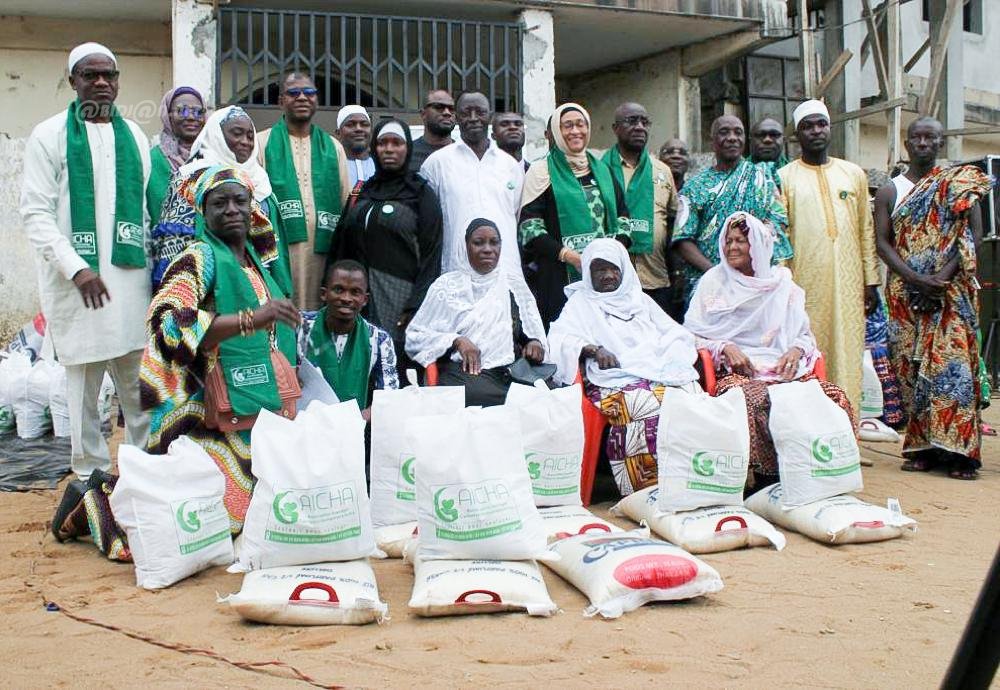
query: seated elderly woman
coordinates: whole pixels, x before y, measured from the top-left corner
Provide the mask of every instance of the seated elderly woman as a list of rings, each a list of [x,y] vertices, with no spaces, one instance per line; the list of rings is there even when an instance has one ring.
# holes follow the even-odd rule
[[[810,377],[819,354],[805,308],[805,293],[793,280],[788,268],[771,264],[776,233],[752,215],[738,211],[727,218],[719,237],[719,254],[723,260],[703,275],[692,297],[683,325],[697,336],[698,347],[709,350],[718,375],[718,394],[740,385],[744,390],[750,424],[751,454],[750,465],[760,486],[776,481],[778,465],[768,426],[770,403],[767,386]],[[850,403],[843,391],[831,382],[819,382],[825,393],[854,419]]]
[[[664,313],[654,301],[643,292],[627,251],[619,242],[607,238],[594,240],[584,251],[582,257],[582,280],[566,287],[568,300],[559,318],[550,326],[549,340],[552,361],[557,364],[556,383],[572,383],[579,367],[583,368],[586,395],[607,416],[610,426],[606,449],[616,482],[623,496],[657,483],[656,440],[660,406],[666,386],[677,387],[693,392],[700,391],[694,366],[697,355],[693,336]]]
[[[189,191],[188,199],[206,228],[171,263],[149,308],[147,328],[149,339],[143,358],[139,381],[142,405],[152,415],[148,453],[165,454],[171,442],[184,434],[203,447],[224,475],[226,484],[224,500],[233,533],[240,531],[249,504],[254,481],[250,468],[250,429],[227,431],[212,427],[207,414],[205,380],[220,371],[235,414],[252,418],[262,409],[279,410],[283,407],[279,376],[270,376],[251,384],[241,384],[235,395],[230,372],[235,363],[274,371],[282,356],[289,368],[296,360],[295,328],[301,319],[298,311],[282,290],[267,263],[277,255],[268,220],[254,200],[252,182],[242,171],[225,165],[207,168]],[[112,560],[131,560],[123,531],[115,523],[108,498],[117,478],[103,472],[93,473],[87,486],[75,481],[70,484],[53,520],[53,531],[59,541],[91,533],[96,546]]]
[[[511,383],[510,366],[521,357],[534,364],[541,363],[545,355],[545,334],[535,301],[522,277],[505,271],[499,264],[501,240],[497,225],[490,220],[478,218],[470,222],[465,233],[469,265],[462,270],[445,273],[432,283],[423,302],[406,329],[406,353],[422,367],[439,362],[439,385],[465,385],[467,405],[498,405],[503,403]]]

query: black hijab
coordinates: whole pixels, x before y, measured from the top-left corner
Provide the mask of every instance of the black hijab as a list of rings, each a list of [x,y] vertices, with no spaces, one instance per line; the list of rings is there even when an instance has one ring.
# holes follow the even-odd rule
[[[386,118],[379,121],[374,128],[370,145],[370,153],[376,172],[364,185],[360,193],[360,199],[368,198],[377,201],[415,201],[419,199],[420,193],[426,182],[415,173],[408,170],[413,151],[413,143],[408,124],[397,118]],[[407,149],[401,170],[390,171],[383,169],[376,151],[376,146],[380,132],[388,123],[397,123],[403,131]]]

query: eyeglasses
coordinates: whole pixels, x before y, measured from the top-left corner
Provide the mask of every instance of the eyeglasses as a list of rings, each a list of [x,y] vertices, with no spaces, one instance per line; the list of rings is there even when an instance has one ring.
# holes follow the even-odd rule
[[[634,127],[640,124],[648,128],[652,123],[651,119],[645,116],[637,115],[622,118],[616,121],[619,124],[624,124],[630,127]]]
[[[196,119],[200,119],[204,117],[206,113],[206,109],[202,107],[185,106],[187,105],[172,109],[174,114],[183,119],[193,118]]]
[[[297,98],[302,95],[309,97],[316,96],[318,92],[317,88],[313,87],[295,87],[289,88],[284,93],[291,98]]]
[[[449,104],[438,102],[429,102],[423,107],[431,109],[437,112],[455,112],[455,107],[453,104]]]
[[[78,76],[87,82],[95,82],[101,78],[108,82],[113,82],[118,80],[120,73],[118,70],[96,70],[86,69],[79,72]]]

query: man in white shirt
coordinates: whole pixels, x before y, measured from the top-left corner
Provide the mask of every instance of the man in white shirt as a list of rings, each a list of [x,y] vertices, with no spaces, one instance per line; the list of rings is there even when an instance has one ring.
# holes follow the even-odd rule
[[[522,269],[517,239],[517,221],[524,170],[521,163],[495,145],[488,136],[488,125],[492,115],[489,101],[483,93],[472,91],[461,94],[456,105],[458,124],[461,136],[460,141],[432,153],[422,165],[420,172],[438,196],[442,210],[444,229],[443,235],[442,272],[465,269],[469,264],[465,244],[465,229],[470,221],[478,217],[490,219],[498,225],[502,242],[500,264],[519,275]]]
[[[374,161],[370,154],[370,149],[372,126],[370,115],[364,107],[359,105],[346,105],[338,111],[335,135],[342,145],[345,151],[350,182],[353,193],[357,193],[362,183],[370,178],[375,172]]]
[[[74,49],[69,55],[69,82],[78,97],[68,109],[36,125],[26,145],[20,210],[26,236],[34,248],[42,308],[47,321],[47,334],[57,359],[66,369],[73,469],[80,479],[87,480],[93,471],[111,469],[110,453],[100,430],[99,391],[106,370],[114,381],[126,422],[125,443],[145,447],[150,423],[140,404],[139,369],[146,341],[145,318],[151,295],[145,246],[149,219],[143,191],[150,172],[149,141],[135,123],[122,119],[114,105],[119,86],[117,62],[110,50],[100,44],[86,43]]]

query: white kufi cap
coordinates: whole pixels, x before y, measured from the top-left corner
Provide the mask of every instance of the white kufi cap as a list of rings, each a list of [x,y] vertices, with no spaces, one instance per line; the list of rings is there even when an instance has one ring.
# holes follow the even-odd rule
[[[815,115],[822,115],[830,123],[830,117],[829,112],[825,104],[821,101],[813,99],[804,102],[797,106],[793,112],[793,116],[794,126],[797,128],[801,120],[808,116]]]
[[[94,42],[88,42],[77,46],[70,52],[68,60],[68,70],[72,72],[77,63],[88,56],[97,54],[106,56],[112,60],[117,68],[117,60],[113,53],[108,48],[101,44]]]
[[[371,123],[371,119],[366,109],[360,105],[346,105],[340,109],[337,116],[336,125],[338,130],[348,118],[354,115],[363,115]]]

